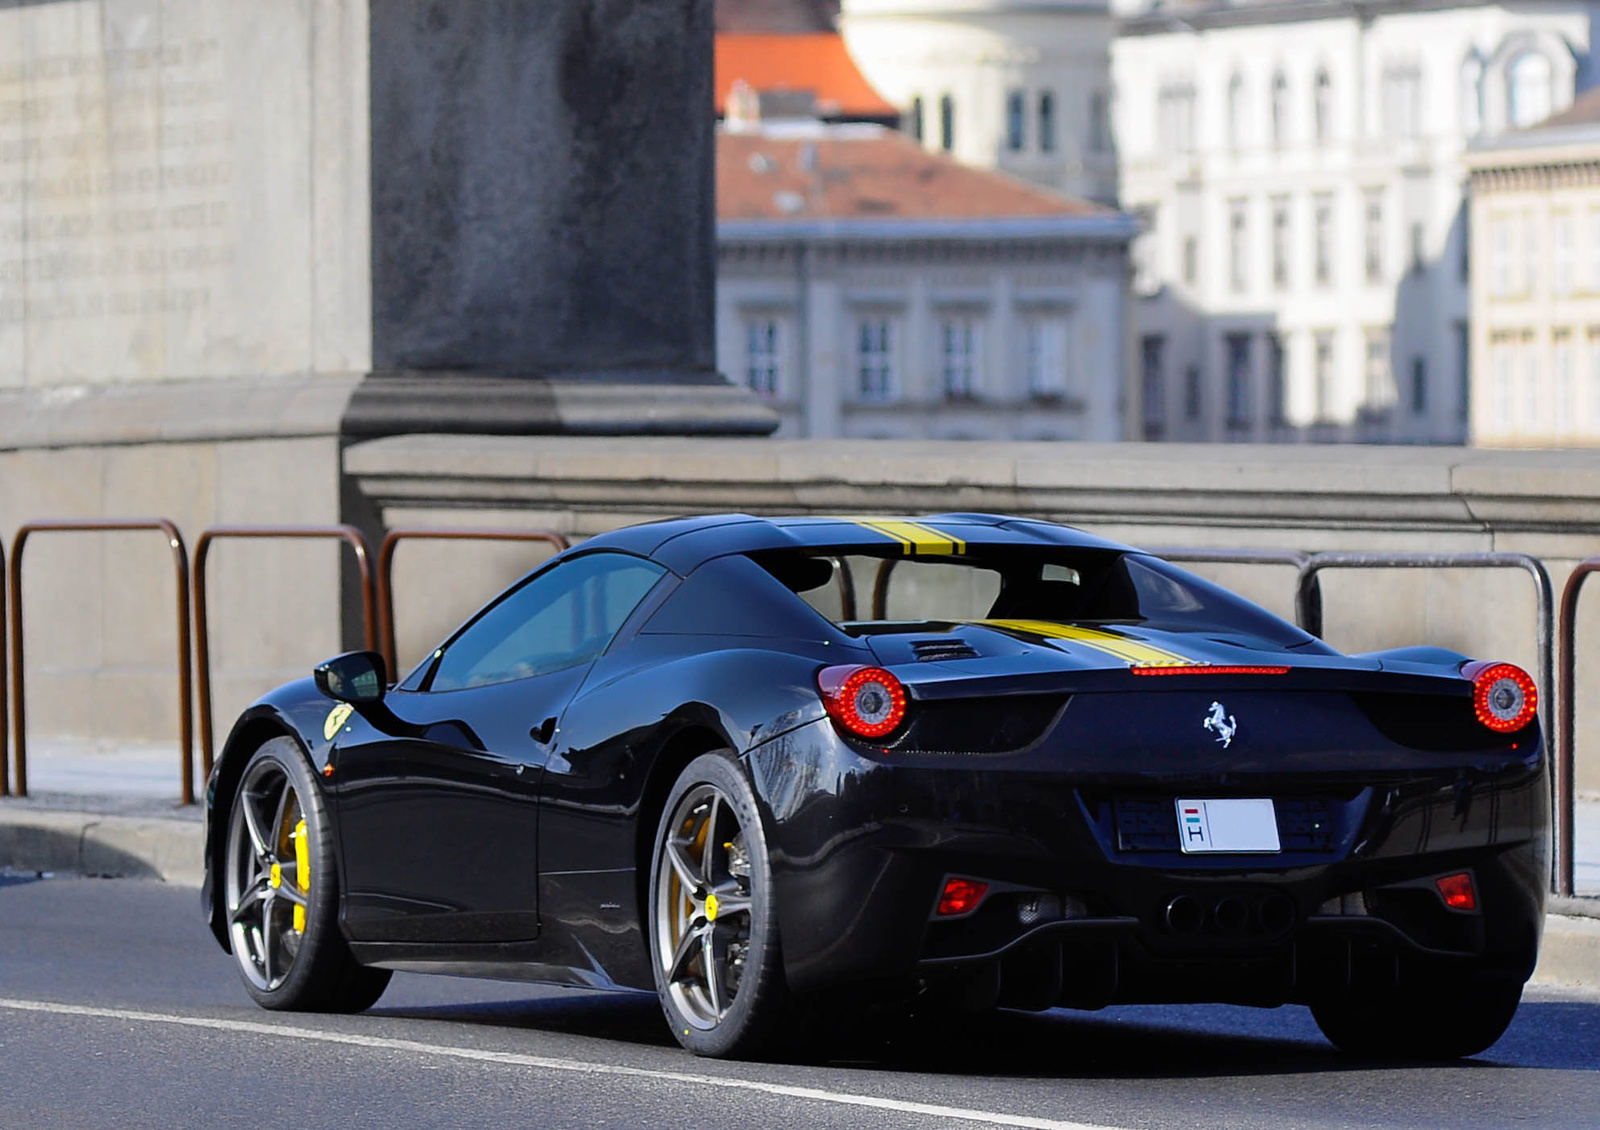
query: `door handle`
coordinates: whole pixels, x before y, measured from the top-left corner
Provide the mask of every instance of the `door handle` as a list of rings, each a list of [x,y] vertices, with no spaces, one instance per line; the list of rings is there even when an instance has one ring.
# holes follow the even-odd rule
[[[550,742],[556,730],[557,719],[553,716],[546,719],[541,723],[530,730],[530,737],[539,744],[546,744]]]

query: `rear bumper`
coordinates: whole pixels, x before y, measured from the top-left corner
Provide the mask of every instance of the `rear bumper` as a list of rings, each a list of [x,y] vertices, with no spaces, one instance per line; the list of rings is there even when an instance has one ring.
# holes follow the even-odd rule
[[[1449,975],[1527,979],[1536,960],[1548,874],[1549,791],[1539,750],[1493,774],[1462,775],[1444,754],[1435,772],[1304,772],[1243,780],[1223,774],[1174,780],[1070,772],[991,757],[908,765],[850,747],[823,721],[785,735],[751,752],[748,766],[767,813],[786,971],[796,989],[921,983],[1029,1008],[1061,1003],[1091,1007],[1116,1001],[1224,1001],[1277,1004],[1361,984]],[[1338,797],[1338,834],[1318,849],[1248,857],[1123,850],[1108,808],[1116,795]],[[984,903],[965,917],[941,919],[934,913],[943,882],[955,875],[989,884]],[[1462,871],[1472,874],[1480,909],[1469,913],[1448,908],[1433,885],[1435,877]]]

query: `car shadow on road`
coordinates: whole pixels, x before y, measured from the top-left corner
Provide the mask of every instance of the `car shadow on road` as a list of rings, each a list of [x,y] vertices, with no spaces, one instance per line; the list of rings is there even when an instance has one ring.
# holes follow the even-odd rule
[[[1000,1012],[970,1016],[912,1017],[854,1013],[820,1029],[791,1059],[813,1064],[890,1072],[1070,1079],[1154,1079],[1307,1074],[1441,1065],[1369,1060],[1343,1055],[1323,1039],[1305,1008],[1263,1010],[1216,1006],[1117,1007],[1098,1014],[1056,1009],[1045,1013]],[[584,1036],[642,1046],[674,1047],[653,994],[544,991],[537,998],[379,1009],[380,1015],[457,1022]],[[1525,1000],[1508,1034],[1488,1052],[1453,1065],[1460,1070],[1517,1069],[1600,1071],[1600,1000]]]

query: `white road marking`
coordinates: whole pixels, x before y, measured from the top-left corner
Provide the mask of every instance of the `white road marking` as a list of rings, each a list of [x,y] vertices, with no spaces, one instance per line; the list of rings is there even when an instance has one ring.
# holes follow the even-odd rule
[[[60,1003],[0,998],[0,1009],[178,1026],[439,1056],[576,1074],[644,1079],[704,1088],[750,1091],[775,1096],[941,1118],[979,1124],[1043,1130],[1116,1130],[1120,1128],[931,1104],[746,1079],[639,1068],[353,1034],[282,1025]]]

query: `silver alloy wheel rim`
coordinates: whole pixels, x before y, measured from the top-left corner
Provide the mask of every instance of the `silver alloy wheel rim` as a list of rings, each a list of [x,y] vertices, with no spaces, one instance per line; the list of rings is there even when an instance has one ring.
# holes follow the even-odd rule
[[[702,783],[689,791],[676,806],[662,843],[658,847],[655,899],[655,956],[666,990],[681,1015],[697,1029],[711,1030],[725,1017],[738,995],[751,933],[750,865],[745,835],[731,800],[716,786]]]
[[[295,834],[305,815],[297,793],[284,767],[266,758],[251,768],[236,797],[228,834],[226,884],[229,927],[233,953],[246,978],[261,992],[279,989],[292,969],[303,935],[295,926],[295,907],[307,908],[307,896],[300,889]]]

